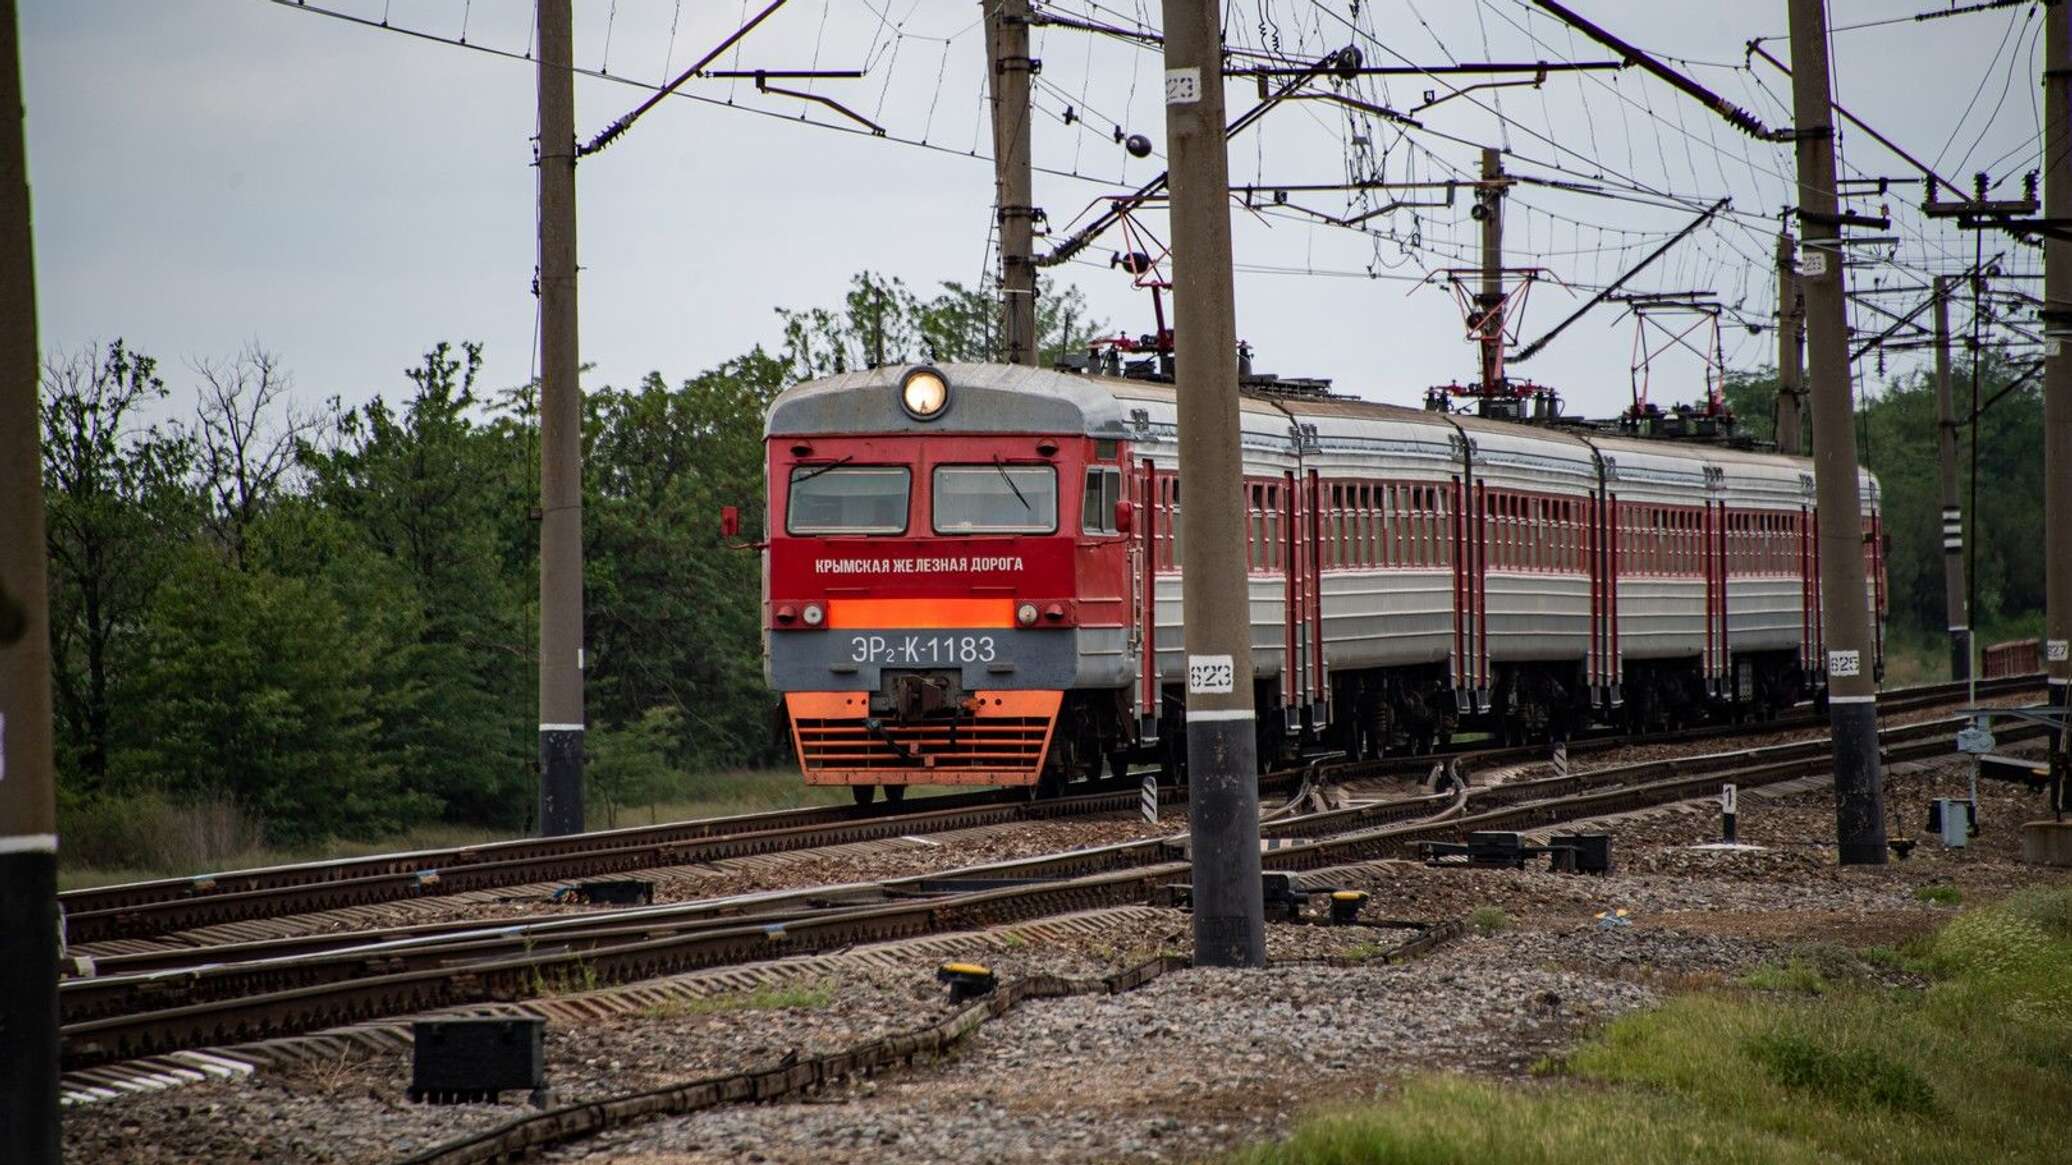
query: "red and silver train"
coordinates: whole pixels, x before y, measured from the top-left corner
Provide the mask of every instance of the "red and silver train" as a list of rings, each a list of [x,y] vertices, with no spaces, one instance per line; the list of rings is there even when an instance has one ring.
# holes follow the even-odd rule
[[[1645,730],[1717,715],[1758,716],[1821,692],[1825,682],[1811,462],[1760,452],[1422,411],[1337,397],[1247,393],[1242,404],[1251,625],[1262,765],[1306,744],[1360,755],[1425,750],[1464,730],[1532,740],[1607,721]],[[806,782],[853,785],[860,801],[914,784],[1055,785],[1113,762],[1185,754],[1180,568],[1186,531],[1173,384],[987,364],[944,364],[841,374],[794,386],[774,400],[767,418],[766,676],[782,700]],[[1868,583],[1881,629],[1885,597],[1878,483],[1860,473]]]

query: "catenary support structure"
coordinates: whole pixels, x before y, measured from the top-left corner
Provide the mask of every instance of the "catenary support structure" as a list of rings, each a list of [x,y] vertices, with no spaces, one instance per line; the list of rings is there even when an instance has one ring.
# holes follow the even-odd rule
[[[538,146],[540,365],[540,510],[539,775],[538,829],[545,837],[582,831],[584,749],[581,404],[579,373],[574,109],[571,0],[538,0]]]
[[[6,957],[0,960],[0,1162],[54,1165],[59,1159],[57,970],[61,951],[56,891],[56,844],[46,560],[38,412],[38,346],[17,16],[15,0],[0,0],[0,219],[0,936],[4,936]]]
[[[2061,229],[2045,237],[2044,325],[2046,338],[2044,364],[2046,602],[2045,659],[2051,704],[2065,706],[2072,691],[2072,354],[2067,342],[2072,340],[2072,244]],[[2044,219],[2061,225],[2072,221],[2072,4],[2045,5]],[[2062,737],[2055,744],[2061,753],[2068,744]]]
[[[1841,864],[1882,864],[1887,858],[1873,668],[1874,650],[1856,449],[1846,313],[1846,267],[1841,247],[1824,0],[1789,0],[1799,208],[1804,243],[1800,282],[1807,325],[1821,596],[1837,808],[1837,840]]]
[[[1799,285],[1796,256],[1797,244],[1789,230],[1780,232],[1777,247],[1777,270],[1779,291],[1778,360],[1778,385],[1775,414],[1775,438],[1779,453],[1791,456],[1803,455],[1802,422],[1804,337],[1804,314]]]
[[[996,177],[996,207],[1002,300],[1001,359],[1007,363],[1034,366],[1040,363],[1037,324],[1037,272],[1033,253],[1034,225],[1038,212],[1033,205],[1033,178],[1031,148],[1031,82],[1038,63],[1030,58],[1030,0],[981,0],[987,29],[988,79]]]
[[[1212,0],[1164,0],[1166,119],[1170,165],[1180,477],[1187,492],[1187,536],[1183,549],[1184,646],[1187,657],[1186,742],[1196,962],[1208,966],[1264,966],[1265,949],[1258,827],[1256,714],[1249,638],[1250,624],[1243,521],[1239,397],[1219,6]]]
[[[1972,650],[1967,603],[1962,506],[1959,491],[1958,443],[1952,383],[1949,316],[1951,280],[1938,276],[1934,282],[1935,387],[1938,431],[1938,471],[1940,491],[1946,617],[1952,680],[1964,680],[1970,678]]]

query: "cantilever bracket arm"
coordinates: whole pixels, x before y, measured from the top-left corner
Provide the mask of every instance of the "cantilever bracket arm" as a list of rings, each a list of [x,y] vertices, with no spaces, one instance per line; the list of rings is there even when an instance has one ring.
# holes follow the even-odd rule
[[[1471,92],[1479,90],[1519,87],[1539,88],[1548,79],[1547,71],[1543,66],[1532,80],[1480,82],[1456,88],[1442,95],[1435,90],[1426,90],[1423,101],[1412,108],[1411,113],[1415,114]]]
[[[1602,290],[1551,330],[1516,354],[1508,358],[1508,363],[1515,364],[1530,358],[1589,311],[1607,300],[1628,281],[1698,229],[1730,204],[1731,198],[1722,198],[1703,211],[1698,217]]]
[[[756,88],[763,93],[791,97],[804,101],[822,104],[870,129],[875,136],[884,137],[887,131],[883,127],[832,98],[817,94],[769,85],[766,75],[758,73],[756,77]]]

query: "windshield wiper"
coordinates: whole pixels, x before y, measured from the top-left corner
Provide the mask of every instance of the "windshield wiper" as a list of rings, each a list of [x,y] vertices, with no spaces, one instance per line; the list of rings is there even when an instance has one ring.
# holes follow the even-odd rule
[[[822,466],[813,469],[803,474],[794,477],[792,483],[794,485],[807,481],[841,466],[853,459],[854,454],[846,454],[840,458]]]
[[[1013,492],[1017,499],[1024,507],[1025,511],[1033,513],[1033,507],[1012,479],[999,455],[995,454],[993,460],[993,464],[997,471]]]

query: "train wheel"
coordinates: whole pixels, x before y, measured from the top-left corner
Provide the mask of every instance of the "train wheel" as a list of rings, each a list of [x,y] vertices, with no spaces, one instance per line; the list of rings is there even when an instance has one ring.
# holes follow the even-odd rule
[[[877,789],[876,785],[862,784],[851,785],[852,796],[857,805],[869,805],[874,799]]]
[[[907,786],[903,784],[889,784],[883,786],[886,802],[895,804],[903,802],[907,792]]]

